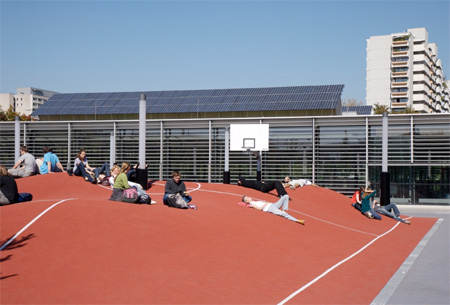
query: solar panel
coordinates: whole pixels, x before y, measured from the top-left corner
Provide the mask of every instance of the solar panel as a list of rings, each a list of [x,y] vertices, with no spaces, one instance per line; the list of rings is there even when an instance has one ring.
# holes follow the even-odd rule
[[[107,114],[111,113],[122,114],[129,114],[138,113],[140,94],[145,92],[147,99],[147,111],[151,113],[216,112],[251,111],[269,111],[323,109],[330,109],[338,106],[344,85],[321,85],[319,86],[301,86],[279,87],[220,89],[161,91],[126,92],[81,93],[55,94],[32,114],[35,115],[95,114]]]

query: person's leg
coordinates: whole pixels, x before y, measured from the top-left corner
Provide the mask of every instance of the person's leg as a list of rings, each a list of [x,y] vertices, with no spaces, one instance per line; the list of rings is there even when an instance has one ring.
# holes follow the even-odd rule
[[[287,193],[285,189],[280,181],[274,181],[276,190],[278,195],[278,196],[282,196],[287,195]]]
[[[379,213],[392,218],[398,221],[405,223],[409,223],[409,222],[402,219],[393,213],[385,209],[388,205],[385,207],[381,207],[378,211]],[[394,210],[395,212],[395,209]]]
[[[169,194],[164,194],[164,195],[162,200],[165,205],[168,205],[167,201]]]
[[[396,204],[394,203],[390,203],[389,205],[385,206],[386,210],[393,212],[397,217],[401,214]]]
[[[85,179],[87,178],[89,182],[91,182],[92,184],[93,179],[90,175],[89,172],[88,174],[85,168],[85,165],[81,162],[77,167],[76,172],[75,170],[74,175],[80,176],[80,175],[84,177]]]
[[[188,202],[192,201],[192,197],[188,195],[189,196],[183,196],[183,199],[187,202],[185,203],[190,203]]]
[[[129,181],[133,181],[137,180],[132,176],[135,176],[136,172],[136,170],[132,168],[132,169],[129,170],[126,175],[127,175],[128,182]]]
[[[275,208],[280,209],[286,211],[288,210],[289,198],[289,196],[288,195],[284,195],[276,202],[271,205],[272,206],[277,207]]]
[[[381,216],[376,212],[372,209],[370,209],[370,213],[371,212],[373,217],[375,218],[373,219],[381,220]]]
[[[269,181],[265,183],[261,183],[261,185],[260,190],[265,193],[267,193],[275,189],[276,187],[275,182],[273,181]]]
[[[286,212],[279,209],[274,206],[274,204],[273,204],[269,206],[268,212],[269,212],[276,215],[283,217],[287,219],[295,222],[299,222],[299,220],[298,220],[287,213]]]

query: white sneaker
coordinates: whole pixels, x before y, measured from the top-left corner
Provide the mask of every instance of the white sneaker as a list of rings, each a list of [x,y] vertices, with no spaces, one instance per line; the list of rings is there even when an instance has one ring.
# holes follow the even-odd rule
[[[150,204],[156,204],[157,202],[153,200],[152,199]]]

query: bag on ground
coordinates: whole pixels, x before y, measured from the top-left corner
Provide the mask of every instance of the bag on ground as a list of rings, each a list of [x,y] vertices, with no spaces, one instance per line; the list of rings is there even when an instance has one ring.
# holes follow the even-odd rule
[[[151,202],[151,197],[148,195],[141,195],[139,201],[140,204],[150,204]]]
[[[165,203],[163,203],[169,206],[172,207],[176,208],[187,209],[188,207],[187,203],[186,202],[181,195],[177,193],[178,194],[173,194],[168,196],[167,201],[167,204]]]
[[[124,190],[122,196],[122,201],[125,202],[131,203],[135,203],[139,202],[139,196],[136,189],[137,188],[131,187]]]

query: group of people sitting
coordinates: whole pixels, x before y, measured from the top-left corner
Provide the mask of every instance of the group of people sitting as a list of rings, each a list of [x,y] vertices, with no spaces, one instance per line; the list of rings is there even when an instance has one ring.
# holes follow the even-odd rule
[[[351,203],[353,207],[361,212],[362,214],[371,219],[381,220],[381,215],[384,215],[406,224],[411,224],[410,220],[406,220],[399,217],[401,214],[396,204],[394,203],[390,203],[382,207],[377,200],[373,199],[377,191],[361,186],[353,195],[351,199]]]

